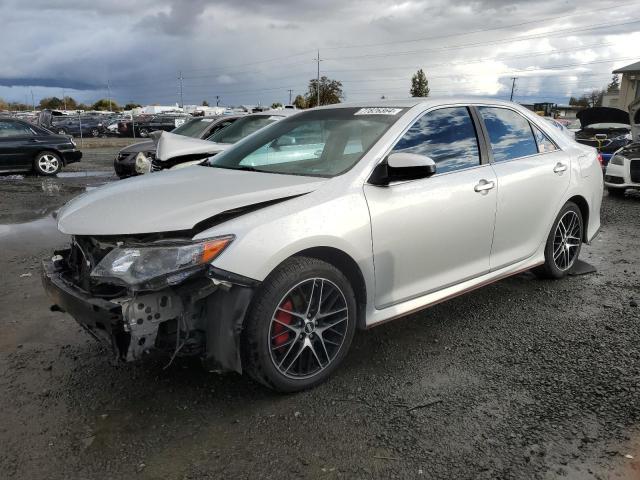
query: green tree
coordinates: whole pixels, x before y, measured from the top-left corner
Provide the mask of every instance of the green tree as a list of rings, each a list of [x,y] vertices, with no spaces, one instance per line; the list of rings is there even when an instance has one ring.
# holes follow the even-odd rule
[[[140,104],[136,103],[128,103],[122,108],[125,110],[131,110],[135,108],[140,108],[141,106]]]
[[[410,93],[412,97],[425,97],[429,96],[430,90],[428,84],[428,80],[423,70],[421,68],[412,76],[411,81]]]
[[[0,98],[0,110],[7,110],[9,109],[9,105],[4,99]]]
[[[63,100],[59,98],[54,96],[55,97],[46,97],[41,99],[39,103],[41,109],[51,109],[55,110],[63,108]]]
[[[306,100],[305,100],[304,96],[300,95],[297,95],[293,101],[293,105],[298,109],[303,109],[307,108]]]
[[[95,102],[91,107],[92,110],[103,111],[117,111],[121,109],[114,100],[104,99],[104,98]]]
[[[619,76],[615,73],[612,77],[611,82],[608,84],[607,89],[607,93],[614,93],[619,92],[620,88],[620,83]]]
[[[204,100],[202,102],[202,106],[207,107],[209,107],[210,106],[208,101]]]
[[[275,102],[271,104],[271,109],[276,109],[281,108],[283,107],[282,103],[278,102]]]
[[[327,105],[339,103],[343,99],[342,83],[337,80],[333,80],[323,75],[320,79],[319,91],[320,93],[320,105]],[[312,108],[317,106],[318,92],[318,82],[316,78],[309,81],[308,91],[305,100],[308,108]]]

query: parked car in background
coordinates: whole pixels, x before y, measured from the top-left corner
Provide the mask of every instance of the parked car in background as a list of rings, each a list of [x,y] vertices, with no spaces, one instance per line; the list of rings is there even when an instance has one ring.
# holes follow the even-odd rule
[[[86,330],[105,341],[119,359],[135,362],[154,349],[170,356],[198,356],[216,370],[243,372],[270,388],[289,393],[312,387],[327,379],[345,357],[357,328],[370,328],[531,268],[540,276],[558,279],[567,275],[577,260],[583,243],[589,243],[599,230],[603,180],[595,149],[578,144],[530,111],[512,102],[460,98],[414,99],[370,104],[342,104],[303,111],[263,128],[200,165],[106,185],[74,199],[58,213],[58,230],[73,237],[68,249],[60,250],[43,265],[44,285],[57,309],[69,312]],[[220,133],[230,140],[241,139],[237,127],[247,116]]]
[[[580,143],[594,147],[600,152],[602,156],[603,164],[606,165],[615,151],[627,145],[631,140],[631,127],[629,123],[629,114],[622,110],[616,108],[606,107],[594,107],[581,110],[577,113],[577,117],[580,122],[580,129],[575,134],[575,139]]]
[[[98,116],[92,116],[81,114],[76,115],[72,114],[62,114],[61,112],[49,110],[42,110],[38,116],[37,124],[60,135],[71,135],[75,137],[98,137],[107,133],[105,122],[105,118]]]
[[[297,110],[284,109],[280,110],[269,110],[251,114],[239,119],[227,128],[218,131],[203,140],[198,140],[165,133],[158,138],[156,157],[151,164],[151,170],[156,171],[171,168],[176,169],[198,164],[205,158],[216,155],[228,149],[237,142],[271,124],[298,113]]]
[[[118,123],[118,133],[123,136],[134,136],[134,131],[136,137],[147,138],[152,132],[160,130],[163,131],[171,131],[180,126],[193,117],[191,115],[183,113],[164,113],[160,114],[147,114],[134,116],[134,119],[123,120]]]
[[[150,172],[151,164],[156,156],[157,138],[143,141],[126,147],[120,150],[114,160],[114,169],[119,178],[124,178]],[[193,138],[202,139],[209,137],[215,133],[227,127],[242,116],[234,116],[199,117],[191,119],[180,126],[171,131],[172,134]]]
[[[71,136],[55,134],[41,127],[22,120],[10,117],[0,117],[0,172],[32,171],[38,174],[48,176],[57,174],[67,164],[80,161],[82,154],[77,148]]]
[[[621,148],[615,152],[608,164],[605,173],[605,185],[610,195],[620,197],[624,196],[627,189],[631,189],[640,190],[640,99],[629,106],[629,119],[632,131],[632,142]]]

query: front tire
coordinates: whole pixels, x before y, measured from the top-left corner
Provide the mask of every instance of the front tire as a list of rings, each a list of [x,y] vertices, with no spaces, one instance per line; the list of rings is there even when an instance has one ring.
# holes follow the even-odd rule
[[[149,136],[149,130],[146,128],[143,128],[139,129],[139,136],[143,138],[148,138]]]
[[[45,151],[46,152],[41,152],[34,158],[34,169],[37,174],[44,176],[53,176],[60,172],[62,168],[62,161],[59,155],[53,152]]]
[[[545,263],[532,271],[541,278],[559,279],[565,277],[574,265],[579,255],[581,249],[583,234],[583,221],[581,212],[578,206],[572,202],[567,202],[561,210],[554,222],[546,243],[545,250]]]
[[[332,265],[318,259],[306,257],[295,257],[286,261],[267,277],[257,292],[247,317],[242,344],[243,368],[255,380],[276,391],[289,393],[311,388],[326,380],[344,359],[354,335],[356,323],[356,301],[352,286],[342,272]]]
[[[92,128],[89,133],[92,137],[96,138],[100,136],[100,131],[96,128]]]

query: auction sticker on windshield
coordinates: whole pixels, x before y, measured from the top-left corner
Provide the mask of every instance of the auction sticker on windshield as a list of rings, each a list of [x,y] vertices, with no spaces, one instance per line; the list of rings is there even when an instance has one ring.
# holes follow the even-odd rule
[[[178,118],[174,120],[174,124],[176,128],[181,126],[185,123],[185,119],[183,118]]]
[[[354,113],[354,115],[396,115],[403,110],[400,108],[376,107],[370,107],[366,108],[363,108]]]

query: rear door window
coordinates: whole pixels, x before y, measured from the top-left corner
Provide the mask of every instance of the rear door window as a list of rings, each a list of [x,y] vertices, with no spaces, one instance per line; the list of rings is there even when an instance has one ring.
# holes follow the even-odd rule
[[[500,162],[507,161],[531,155],[538,154],[538,147],[529,121],[515,111],[509,109],[496,107],[479,107],[478,109],[484,121],[489,137],[493,154],[494,162]]]
[[[547,153],[552,152],[558,150],[558,147],[556,145],[547,135],[534,125],[532,127],[534,132],[536,141],[538,148],[538,153]]]
[[[428,112],[416,121],[403,136],[394,147],[393,152],[403,152],[420,154],[430,157],[436,164],[436,172],[440,174],[480,165],[480,158],[477,135],[468,108],[464,107],[447,107]]]

